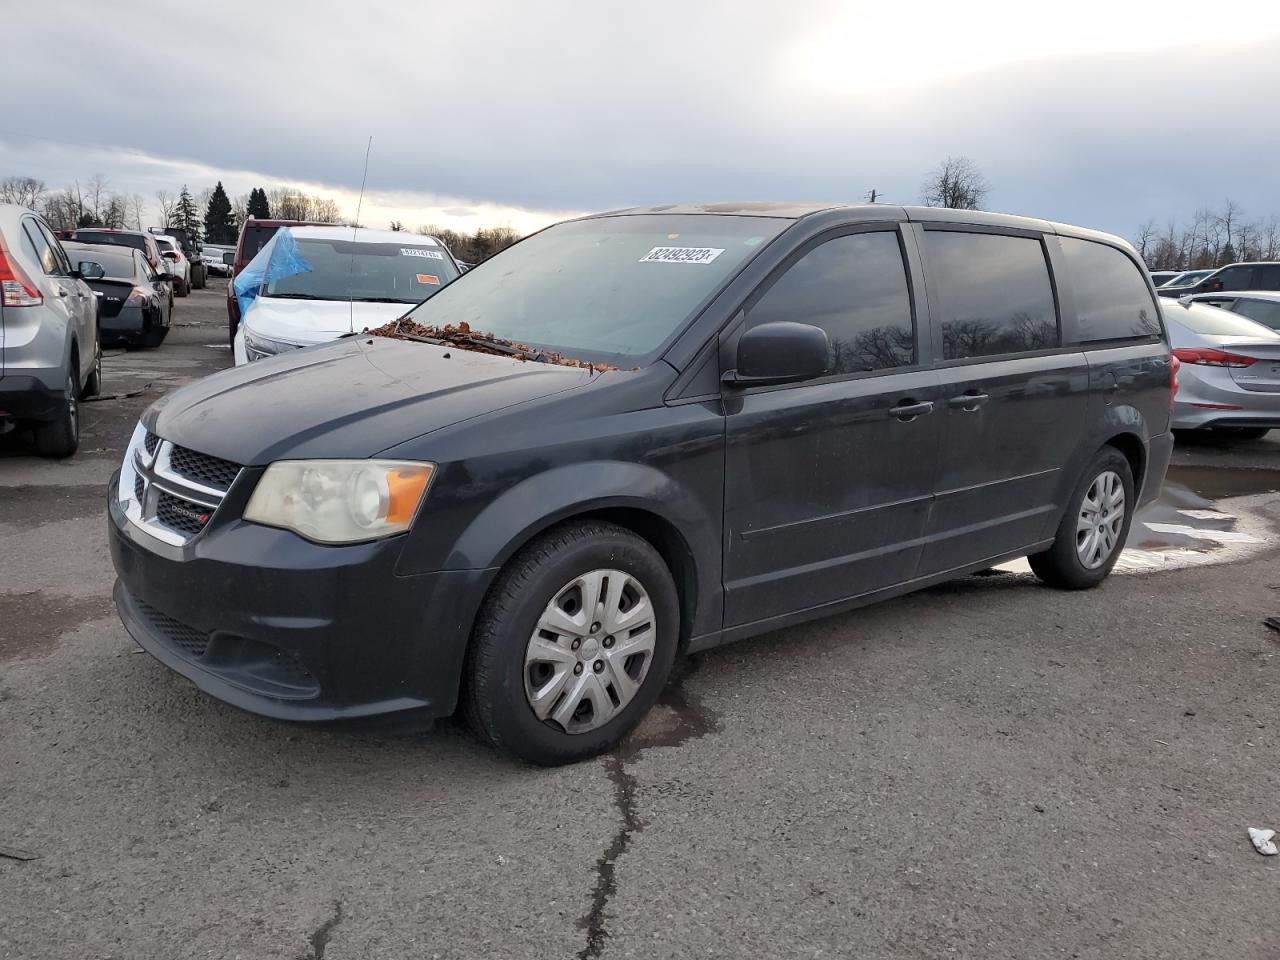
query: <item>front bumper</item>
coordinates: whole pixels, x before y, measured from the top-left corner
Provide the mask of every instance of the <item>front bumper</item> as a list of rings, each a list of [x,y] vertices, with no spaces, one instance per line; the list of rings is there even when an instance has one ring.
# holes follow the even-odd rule
[[[289,532],[218,517],[197,537],[182,548],[161,543],[129,522],[118,506],[115,475],[108,488],[110,549],[117,576],[114,598],[123,624],[144,649],[211,695],[248,711],[285,720],[323,721],[419,708],[431,716],[447,716],[454,711],[470,627],[494,571],[477,569],[398,577],[394,571],[403,538],[341,547],[316,546]]]

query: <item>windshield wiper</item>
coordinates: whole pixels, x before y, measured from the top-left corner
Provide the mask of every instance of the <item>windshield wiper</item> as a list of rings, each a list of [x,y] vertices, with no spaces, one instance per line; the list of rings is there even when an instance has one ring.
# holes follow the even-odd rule
[[[334,298],[324,297],[305,293],[287,292],[285,293],[266,293],[262,295],[271,298],[314,300],[329,300]]]
[[[356,302],[389,303],[416,304],[420,301],[412,300],[405,300],[400,298],[379,296],[371,297],[358,297],[350,297],[349,299]]]

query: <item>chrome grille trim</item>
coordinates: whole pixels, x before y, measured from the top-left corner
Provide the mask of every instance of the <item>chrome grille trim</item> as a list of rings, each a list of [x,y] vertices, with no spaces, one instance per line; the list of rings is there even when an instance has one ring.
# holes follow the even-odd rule
[[[200,513],[215,514],[228,491],[212,487],[174,471],[169,460],[174,444],[147,432],[140,423],[135,429],[124,458],[117,493],[118,500],[128,520],[151,536],[170,545],[183,546],[199,536],[203,529],[180,528],[164,522],[160,515],[160,493],[179,500]],[[174,516],[173,504],[166,504],[165,515]]]

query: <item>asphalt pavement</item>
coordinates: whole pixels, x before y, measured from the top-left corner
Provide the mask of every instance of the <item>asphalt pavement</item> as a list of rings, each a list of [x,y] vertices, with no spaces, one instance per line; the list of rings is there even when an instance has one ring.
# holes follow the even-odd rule
[[[1280,636],[1261,622],[1279,613],[1280,435],[1238,445],[1180,440],[1167,498],[1136,527],[1123,570],[1094,592],[1066,593],[1044,588],[1017,566],[707,653],[685,664],[648,722],[614,755],[556,771],[528,768],[485,749],[456,724],[374,723],[315,728],[265,721],[214,701],[137,649],[114,615],[105,535],[104,490],[141,409],[166,391],[229,364],[222,285],[179,300],[170,337],[157,351],[107,352],[103,401],[84,405],[82,451],[64,463],[30,457],[19,435],[0,440],[0,958],[454,958],[693,957],[1268,958],[1280,956],[1271,917],[1280,889],[1280,860],[1255,853],[1245,828],[1280,825],[1277,755],[1280,707],[1272,682]]]

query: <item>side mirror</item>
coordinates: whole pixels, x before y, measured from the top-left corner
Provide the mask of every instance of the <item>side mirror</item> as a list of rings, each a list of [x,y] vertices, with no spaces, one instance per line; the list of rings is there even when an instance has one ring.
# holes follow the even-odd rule
[[[105,270],[100,263],[93,261],[81,261],[78,265],[78,271],[82,279],[88,280],[105,278]]]
[[[223,252],[221,259],[222,263],[229,266],[234,264],[235,254],[232,252]]]
[[[736,369],[725,373],[723,380],[729,385],[745,386],[793,382],[816,378],[826,374],[830,367],[830,344],[826,332],[815,325],[784,321],[774,321],[750,328],[741,335],[737,348]]]

